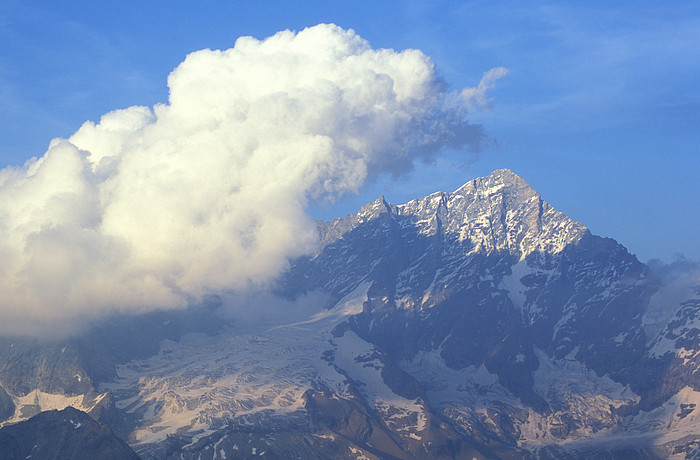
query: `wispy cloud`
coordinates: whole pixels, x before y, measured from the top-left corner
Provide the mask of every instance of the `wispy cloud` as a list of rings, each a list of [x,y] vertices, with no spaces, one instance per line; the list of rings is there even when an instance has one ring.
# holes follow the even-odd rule
[[[486,95],[487,91],[493,88],[498,80],[508,75],[509,70],[503,67],[497,67],[485,72],[477,87],[473,88],[466,88],[462,90],[461,95],[467,104],[486,108],[490,104]]]

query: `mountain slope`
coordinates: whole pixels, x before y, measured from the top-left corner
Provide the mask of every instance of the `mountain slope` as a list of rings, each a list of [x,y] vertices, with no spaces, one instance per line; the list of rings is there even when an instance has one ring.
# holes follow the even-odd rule
[[[279,458],[605,458],[614,457],[695,458],[700,444],[699,391],[700,328],[700,290],[687,283],[682,291],[657,276],[614,240],[598,237],[551,206],[520,177],[505,169],[468,183],[452,193],[437,193],[396,207],[381,198],[344,218],[318,224],[322,244],[315,254],[295,260],[275,290],[288,312],[277,312],[262,322],[225,321],[226,308],[214,299],[200,310],[117,321],[64,344],[44,345],[7,340],[0,348],[0,405],[8,421],[18,421],[56,401],[89,409],[122,436],[143,459],[261,457]],[[251,308],[270,298],[267,292],[258,300],[250,298]],[[33,379],[21,379],[25,369]]]
[[[380,199],[355,214],[322,227],[324,247],[320,254],[296,264],[297,278],[292,278],[288,284],[310,290],[323,289],[340,296],[361,282],[371,281],[369,304],[352,322],[359,334],[400,357],[409,358],[418,351],[441,347],[443,357],[453,366],[486,365],[506,381],[513,381],[512,389],[525,398],[527,391],[517,389],[518,382],[531,380],[530,373],[539,366],[532,347],[543,349],[560,359],[572,353],[601,374],[614,373],[624,379],[625,370],[607,357],[624,348],[635,360],[644,355],[644,340],[640,317],[651,288],[645,282],[645,267],[616,242],[592,236],[585,228],[547,205],[523,180],[509,171],[499,171],[486,178],[473,181],[451,194],[437,194],[399,206],[389,205]]]
[[[474,386],[472,393],[494,391],[489,400],[463,391],[457,403],[434,404],[469,436],[488,434],[509,445],[538,445],[570,439],[587,439],[626,423],[640,431],[646,430],[626,418],[641,411],[651,411],[690,385],[688,398],[695,399],[694,347],[685,352],[683,366],[667,352],[662,357],[649,352],[644,314],[650,307],[650,298],[659,288],[658,282],[650,278],[648,269],[613,240],[592,236],[585,228],[549,206],[521,178],[506,169],[471,182],[451,194],[440,193],[396,207],[380,199],[364,207],[359,213],[321,225],[324,248],[316,255],[298,262],[287,285],[309,290],[322,289],[339,295],[359,283],[372,283],[362,312],[349,319],[351,330],[401,362],[425,386],[449,387],[443,375],[455,372],[456,387]],[[677,339],[669,344],[670,350],[683,343],[697,343],[697,329],[692,329],[698,309],[691,303],[680,308],[665,337]],[[437,391],[436,398],[457,398],[448,391]],[[474,405],[488,406],[479,414],[474,413]]]

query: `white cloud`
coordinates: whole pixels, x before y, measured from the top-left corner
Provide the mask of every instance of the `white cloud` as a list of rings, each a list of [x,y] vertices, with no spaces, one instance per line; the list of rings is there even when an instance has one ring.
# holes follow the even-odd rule
[[[360,36],[333,25],[320,25],[295,34],[286,30],[262,41],[249,37],[240,38],[232,49],[221,51],[203,50],[192,53],[169,75],[170,103],[151,108],[133,107],[104,114],[98,125],[87,121],[69,140],[55,139],[43,157],[29,161],[24,168],[8,168],[0,172],[0,332],[42,333],[56,325],[79,324],[109,312],[141,312],[158,308],[181,308],[210,294],[264,285],[285,269],[288,259],[308,252],[316,243],[315,223],[304,213],[310,199],[326,200],[357,191],[367,179],[383,173],[399,174],[410,169],[415,158],[431,159],[443,146],[475,145],[483,133],[464,119],[464,108],[446,103],[448,97],[430,59],[418,50],[396,51],[372,48]],[[474,90],[481,96],[500,70]]]
[[[463,99],[467,104],[476,106],[487,107],[489,103],[486,93],[495,86],[495,82],[509,74],[509,70],[503,67],[495,67],[484,73],[477,87],[473,88],[466,88],[462,90],[461,95]]]

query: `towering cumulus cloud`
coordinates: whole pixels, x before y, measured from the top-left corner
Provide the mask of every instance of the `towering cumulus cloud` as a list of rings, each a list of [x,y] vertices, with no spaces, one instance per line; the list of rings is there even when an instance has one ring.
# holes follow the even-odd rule
[[[445,146],[458,147],[478,144],[482,131],[466,122],[462,95],[446,93],[430,59],[418,50],[396,51],[372,48],[356,33],[331,25],[320,25],[295,34],[286,30],[263,41],[242,37],[227,51],[204,50],[192,53],[169,75],[170,103],[152,107],[132,107],[107,113],[98,124],[87,122],[69,139],[55,139],[43,157],[29,161],[23,168],[8,168],[0,172],[0,320],[0,332],[38,332],[99,317],[106,312],[140,312],[158,308],[180,308],[199,301],[205,295],[264,284],[280,273],[289,259],[309,251],[316,242],[315,224],[304,212],[309,200],[327,200],[357,190],[367,179],[382,173],[399,174],[410,169],[415,158],[429,159]]]

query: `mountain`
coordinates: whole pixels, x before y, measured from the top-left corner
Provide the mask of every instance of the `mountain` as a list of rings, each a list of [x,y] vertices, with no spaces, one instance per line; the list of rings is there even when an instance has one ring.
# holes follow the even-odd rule
[[[52,410],[40,413],[27,420],[0,429],[0,456],[4,459],[44,459],[79,460],[83,459],[106,460],[122,460],[139,459],[126,443],[114,435],[108,427],[97,422],[84,413],[69,406],[61,411]]]
[[[320,244],[317,253],[294,260],[273,291],[280,307],[257,320],[227,319],[222,299],[210,298],[205,305],[183,312],[114,319],[66,342],[47,344],[25,339],[0,339],[0,416],[7,427],[38,412],[74,406],[107,424],[143,458],[435,458],[700,458],[700,419],[695,409],[700,400],[700,286],[666,281],[612,239],[598,237],[545,202],[522,178],[505,169],[469,182],[452,193],[438,193],[397,206],[381,197],[352,215],[319,224]],[[250,301],[250,310],[272,297],[268,293]]]

